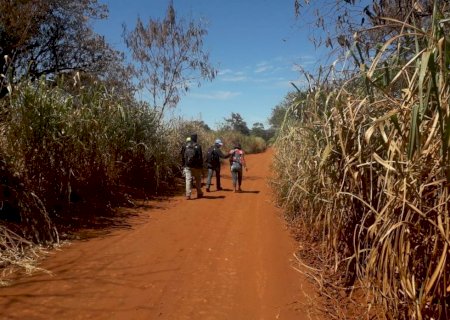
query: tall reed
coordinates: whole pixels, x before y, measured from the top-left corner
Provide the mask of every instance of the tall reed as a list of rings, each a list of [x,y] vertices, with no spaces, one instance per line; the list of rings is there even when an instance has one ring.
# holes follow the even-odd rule
[[[436,0],[430,25],[420,27],[390,18],[390,25],[398,25],[401,32],[387,41],[368,65],[361,66],[361,72],[345,82],[328,82],[316,85],[306,99],[299,99],[293,103],[277,141],[275,165],[277,176],[274,182],[278,200],[284,206],[291,217],[300,219],[312,229],[315,237],[326,241],[328,249],[323,255],[334,260],[334,268],[346,271],[349,286],[359,278],[369,296],[384,307],[386,317],[392,319],[450,319],[450,260],[449,170],[450,116],[449,56],[448,19],[444,18]]]
[[[83,87],[75,94],[66,90],[63,85],[51,86],[45,79],[33,82],[25,81],[19,85],[8,100],[3,102],[4,117],[2,123],[0,150],[7,166],[16,178],[20,187],[16,186],[9,186],[21,191],[23,196],[16,196],[18,220],[24,224],[23,236],[38,242],[58,240],[54,222],[69,223],[76,214],[73,210],[81,205],[105,207],[109,204],[119,204],[125,192],[138,188],[148,194],[153,193],[161,187],[161,181],[169,180],[173,159],[167,157],[167,143],[161,129],[156,124],[157,116],[147,105],[128,99],[124,99],[110,91],[103,84],[95,84]],[[89,214],[95,215],[96,209]]]

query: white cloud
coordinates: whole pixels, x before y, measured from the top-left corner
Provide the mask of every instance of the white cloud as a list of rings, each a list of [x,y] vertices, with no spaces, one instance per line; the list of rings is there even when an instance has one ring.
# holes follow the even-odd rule
[[[220,80],[230,82],[237,82],[244,81],[248,79],[244,72],[241,71],[235,72],[233,70],[229,69],[223,69],[225,70],[221,70],[218,75]]]
[[[240,75],[235,75],[233,76],[229,76],[222,78],[223,81],[232,82],[238,82],[248,80],[246,76]]]
[[[232,70],[230,69],[222,69],[224,70],[220,70],[218,73],[219,76],[224,75],[231,73],[232,73]]]
[[[273,68],[272,67],[268,65],[260,65],[262,66],[257,66],[257,68],[253,71],[256,73],[261,73],[269,70]]]
[[[267,60],[263,60],[251,65],[244,66],[237,70],[229,69],[224,69],[219,72],[219,76],[217,80],[225,82],[233,82],[238,84],[244,82],[248,84],[258,84],[271,83],[277,87],[291,88],[292,86],[285,79],[295,77],[294,73],[298,75],[299,71],[298,64],[294,65],[294,56],[289,57],[277,56]],[[305,55],[303,56],[297,56],[296,59],[308,63],[312,62],[315,57],[310,55]]]
[[[201,99],[214,100],[228,100],[240,95],[241,94],[240,92],[224,91],[213,91],[213,92],[201,94],[197,93],[190,96]]]
[[[284,88],[288,90],[293,89],[293,85],[292,87],[291,82],[293,82],[294,81],[284,80],[279,80],[281,81],[274,82],[274,86],[278,87],[279,88]]]
[[[291,70],[295,72],[302,72],[304,68],[301,66],[297,64],[293,64],[295,65],[292,65]]]
[[[256,73],[261,73],[267,71],[272,70],[275,68],[268,62],[264,61],[256,65],[256,69],[253,71]]]
[[[317,56],[309,55],[302,55],[295,58],[296,63],[305,66],[310,66],[316,64],[318,60],[318,58]]]

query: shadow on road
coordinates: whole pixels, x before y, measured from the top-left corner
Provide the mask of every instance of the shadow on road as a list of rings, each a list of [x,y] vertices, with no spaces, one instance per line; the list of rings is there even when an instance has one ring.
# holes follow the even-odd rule
[[[246,193],[257,194],[261,192],[258,190],[244,190],[235,193]],[[226,196],[204,196],[204,198],[209,198],[213,199],[218,198],[223,198]],[[224,188],[220,191],[230,192],[233,192],[233,189]],[[218,191],[210,191],[213,192],[220,192]],[[210,194],[209,192],[208,194]]]
[[[264,177],[256,176],[251,176],[247,175],[245,176],[244,176],[243,180],[252,181],[260,180],[265,179]]]
[[[203,198],[206,199],[213,199],[211,200],[219,199],[223,199],[226,197],[222,195],[220,196],[216,196],[204,195]]]

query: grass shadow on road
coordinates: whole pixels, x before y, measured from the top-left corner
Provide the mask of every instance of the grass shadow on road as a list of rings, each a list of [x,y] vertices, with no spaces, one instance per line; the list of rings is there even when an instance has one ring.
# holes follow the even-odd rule
[[[265,177],[255,176],[249,175],[245,175],[243,179],[243,180],[252,181],[260,180],[262,179],[266,179]]]
[[[236,193],[246,193],[257,194],[261,192],[258,190],[243,190],[239,192]],[[233,189],[223,188],[221,191],[229,192],[233,192]],[[224,198],[224,196],[220,196],[220,198]],[[207,198],[210,196],[205,196],[205,198]],[[211,191],[214,192],[219,192],[217,191]]]
[[[214,200],[219,199],[223,199],[226,197],[222,195],[220,196],[215,196],[205,195],[204,194],[203,199],[209,199]]]
[[[225,192],[234,191],[232,189],[224,188],[223,188],[219,191],[227,191]],[[218,191],[217,190],[217,192],[218,192]]]

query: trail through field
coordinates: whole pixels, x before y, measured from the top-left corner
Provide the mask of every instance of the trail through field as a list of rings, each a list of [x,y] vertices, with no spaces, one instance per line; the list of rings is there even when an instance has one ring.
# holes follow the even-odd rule
[[[0,319],[169,319],[212,319],[243,320],[284,319],[320,319],[313,310],[318,301],[318,295],[313,286],[304,276],[292,267],[299,267],[293,255],[297,247],[283,221],[281,211],[273,205],[271,191],[267,181],[272,154],[270,151],[262,154],[247,156],[249,171],[244,173],[243,193],[233,193],[229,171],[224,166],[222,172],[224,190],[216,191],[214,184],[204,198],[191,200],[185,200],[182,195],[163,201],[151,201],[128,220],[128,225],[117,226],[109,232],[92,238],[72,242],[51,253],[40,265],[52,274],[40,272],[14,280],[10,286],[0,288]]]

